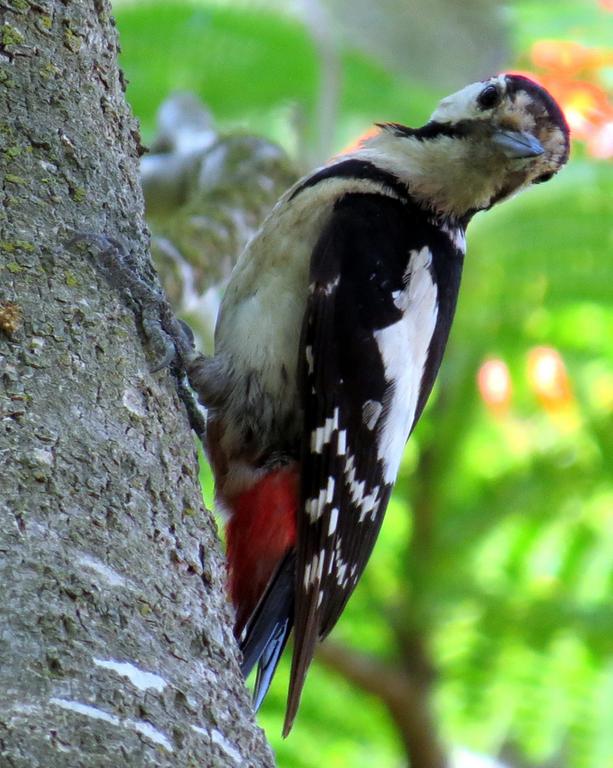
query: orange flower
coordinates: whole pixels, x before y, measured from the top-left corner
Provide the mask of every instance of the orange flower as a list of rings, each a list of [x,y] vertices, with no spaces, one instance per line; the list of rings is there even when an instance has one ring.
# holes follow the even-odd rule
[[[551,85],[552,94],[560,101],[571,129],[577,138],[587,138],[604,123],[613,118],[613,105],[609,102],[606,91],[597,84],[578,80],[558,81],[554,80]]]
[[[587,70],[598,70],[613,63],[613,52],[605,49],[591,49],[573,41],[541,40],[532,45],[531,58],[536,66],[555,74],[559,77]]]
[[[600,69],[613,65],[613,51],[609,49],[591,49],[572,41],[541,40],[534,44],[531,51],[531,57],[536,67],[543,72],[533,78],[550,91],[561,105],[574,137],[588,142],[588,151],[592,156],[603,159],[613,157],[613,139],[611,134],[613,119],[613,103],[607,91],[600,81]],[[609,1],[613,10],[613,0]]]

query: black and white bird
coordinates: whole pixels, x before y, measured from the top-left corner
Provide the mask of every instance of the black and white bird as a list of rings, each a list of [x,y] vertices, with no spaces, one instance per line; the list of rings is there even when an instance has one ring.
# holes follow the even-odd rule
[[[468,86],[440,102],[427,124],[417,130],[390,122],[355,151],[308,175],[283,195],[239,259],[226,290],[216,328],[215,355],[195,363],[190,376],[209,412],[207,448],[215,476],[218,505],[227,513],[229,588],[236,611],[235,631],[243,653],[244,673],[258,664],[255,695],[258,706],[265,694],[291,630],[295,633],[284,735],[289,732],[296,714],[305,677],[317,643],[331,631],[364,570],[380,528],[406,442],[424,408],[440,366],[455,310],[465,250],[465,228],[475,213],[487,209],[532,184],[549,180],[568,160],[569,131],[560,108],[543,88],[523,76],[504,74]]]

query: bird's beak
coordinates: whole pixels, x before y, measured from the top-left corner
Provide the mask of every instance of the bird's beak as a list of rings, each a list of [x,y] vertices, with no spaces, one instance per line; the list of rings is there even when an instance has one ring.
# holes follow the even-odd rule
[[[540,142],[530,133],[522,131],[502,130],[498,130],[493,134],[492,139],[493,143],[500,148],[506,157],[515,159],[536,157],[544,153],[544,149]]]

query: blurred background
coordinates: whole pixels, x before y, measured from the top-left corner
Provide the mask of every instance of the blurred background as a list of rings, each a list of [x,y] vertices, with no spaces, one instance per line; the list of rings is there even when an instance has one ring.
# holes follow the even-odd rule
[[[612,768],[613,762],[613,6],[612,0],[293,0],[167,2],[117,0],[114,4],[130,101],[152,151],[142,167],[158,262],[175,265],[165,284],[207,343],[219,293],[208,278],[207,254],[220,253],[224,268],[213,258],[221,282],[246,239],[278,194],[300,174],[348,146],[376,120],[423,125],[439,98],[473,80],[505,69],[526,73],[542,82],[562,104],[574,136],[571,164],[555,179],[473,221],[458,313],[441,375],[426,413],[410,442],[379,542],[361,584],[310,673],[296,725],[286,742],[280,739],[289,665],[282,664],[259,717],[283,768],[440,768],[446,758],[453,768]],[[210,477],[203,465],[204,494],[211,505]],[[250,204],[236,196],[251,189]]]

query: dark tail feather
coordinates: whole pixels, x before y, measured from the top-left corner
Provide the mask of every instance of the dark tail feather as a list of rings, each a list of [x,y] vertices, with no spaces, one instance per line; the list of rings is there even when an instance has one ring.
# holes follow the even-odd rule
[[[312,605],[312,609],[302,622],[300,632],[295,637],[285,718],[282,732],[283,738],[287,737],[293,725],[298,709],[307,671],[312,660],[318,637],[318,629],[317,622],[319,617],[316,607]],[[299,622],[304,617],[297,617]]]
[[[272,635],[259,660],[254,689],[254,710],[258,710],[269,688],[281,656],[286,644],[293,624],[293,620],[289,618],[284,622],[276,624]]]
[[[240,646],[243,656],[241,668],[245,679],[257,662],[258,668],[254,691],[254,706],[257,711],[267,692],[290,633],[293,627],[295,563],[295,553],[291,550],[282,561],[259,602],[240,639]]]

